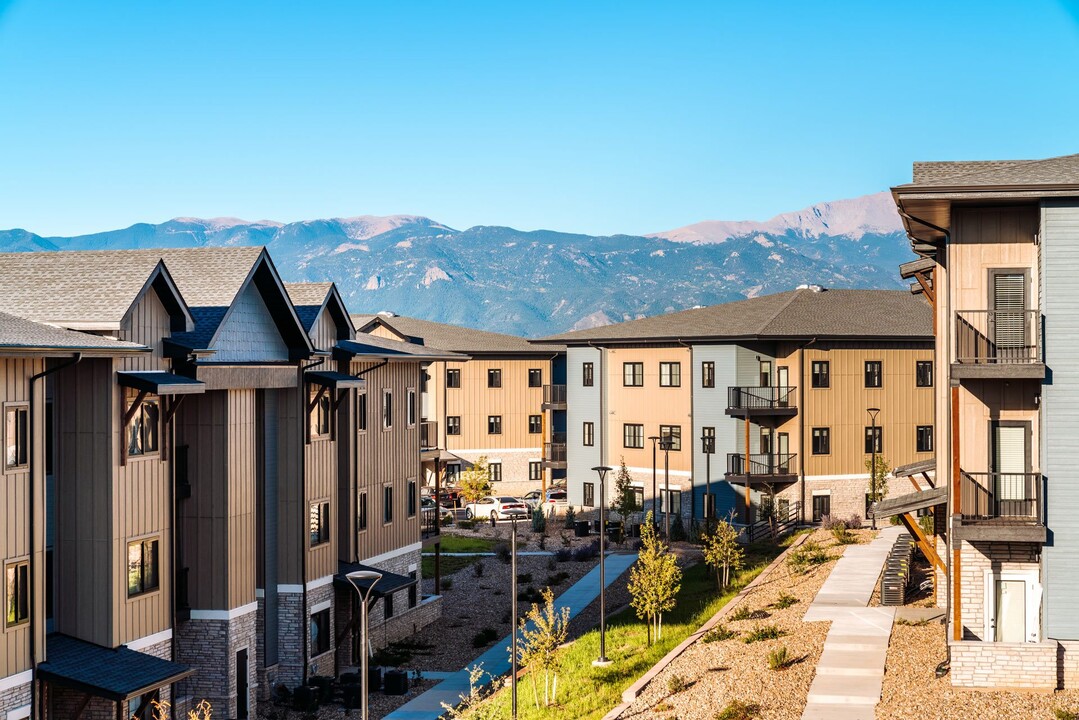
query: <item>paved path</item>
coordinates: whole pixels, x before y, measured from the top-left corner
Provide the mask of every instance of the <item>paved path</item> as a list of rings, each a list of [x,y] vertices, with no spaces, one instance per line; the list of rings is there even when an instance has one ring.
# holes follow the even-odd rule
[[[893,607],[867,607],[890,550],[901,530],[898,526],[884,529],[870,544],[849,546],[838,561],[806,613],[805,621],[832,621],[809,693],[802,720],[874,720],[876,705],[880,698],[887,650],[895,611]]]
[[[384,720],[436,720],[444,714],[442,702],[454,705],[460,702],[461,696],[469,693],[469,673],[467,668],[449,674],[436,685],[386,716]],[[599,596],[599,569],[598,565],[556,599],[556,607],[569,607],[572,619]],[[511,643],[511,636],[506,636],[493,644],[490,649],[469,663],[467,667],[482,663],[484,671],[495,678],[509,673],[511,667],[508,649]],[[606,581],[607,587],[631,566],[636,559],[636,554],[616,554],[606,558]],[[435,677],[435,673],[424,673],[429,677]]]

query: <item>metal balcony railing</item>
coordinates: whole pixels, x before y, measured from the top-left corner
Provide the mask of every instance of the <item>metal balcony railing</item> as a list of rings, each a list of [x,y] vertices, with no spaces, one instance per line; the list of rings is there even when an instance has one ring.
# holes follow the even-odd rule
[[[543,405],[565,405],[567,402],[567,386],[563,384],[557,385],[543,385]]]
[[[733,386],[728,388],[728,410],[771,410],[784,411],[794,409],[796,405],[795,386]]]
[[[783,454],[753,454],[749,456],[748,474],[764,476],[791,475],[796,472],[796,454],[789,453]],[[729,453],[727,457],[727,475],[746,475],[746,458],[745,454]]]
[[[543,457],[545,461],[562,463],[567,461],[567,442],[566,433],[562,432],[552,433],[552,441],[544,443]]]
[[[426,450],[434,449],[438,447],[438,423],[435,421],[422,421],[419,426],[420,436],[420,443],[421,449]]]
[[[1040,362],[1039,335],[1039,312],[1035,310],[963,310],[956,313],[955,362],[963,364],[1028,364]]]
[[[960,491],[960,513],[964,521],[1003,520],[1038,523],[1042,523],[1041,494],[1042,475],[1038,473],[964,473],[961,478]]]

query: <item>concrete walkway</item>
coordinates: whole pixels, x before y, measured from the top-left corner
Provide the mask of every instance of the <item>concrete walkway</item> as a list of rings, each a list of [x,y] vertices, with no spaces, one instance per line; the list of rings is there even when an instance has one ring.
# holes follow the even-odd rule
[[[805,615],[805,622],[832,621],[809,693],[802,720],[874,720],[876,705],[880,698],[886,657],[895,611],[893,607],[868,607],[888,553],[902,530],[898,527],[884,528],[870,544],[849,546],[836,564]]]
[[[386,716],[384,720],[437,720],[445,713],[442,702],[455,706],[470,690],[468,668],[481,663],[485,673],[489,674],[488,680],[508,674],[511,668],[508,648],[511,643],[511,636],[506,636],[493,644],[486,652],[468,663],[467,667],[449,674],[436,685]],[[569,607],[571,619],[577,615],[599,596],[599,569],[598,565],[555,599],[556,608]],[[606,557],[606,585],[609,586],[635,562],[637,554],[617,554]],[[428,677],[436,677],[436,673],[423,673]]]

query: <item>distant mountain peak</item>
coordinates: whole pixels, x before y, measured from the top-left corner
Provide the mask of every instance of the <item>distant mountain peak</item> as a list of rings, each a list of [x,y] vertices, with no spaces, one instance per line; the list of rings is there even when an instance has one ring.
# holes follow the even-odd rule
[[[250,221],[233,217],[195,218],[197,217],[177,217],[168,222],[199,225],[209,230],[223,230],[241,226],[283,227],[284,223],[268,220]]]

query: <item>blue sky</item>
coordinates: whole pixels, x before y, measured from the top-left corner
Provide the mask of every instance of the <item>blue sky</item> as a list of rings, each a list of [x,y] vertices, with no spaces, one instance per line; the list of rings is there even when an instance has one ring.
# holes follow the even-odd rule
[[[421,213],[455,227],[490,224],[598,233],[659,231],[706,219],[763,218],[820,201],[867,194],[908,180],[912,160],[1040,157],[1079,152],[1079,3],[1036,0],[1008,4],[993,2],[651,2],[273,2],[0,0],[0,228],[22,227],[44,235],[89,232],[183,216],[231,216],[282,221],[363,214]]]

